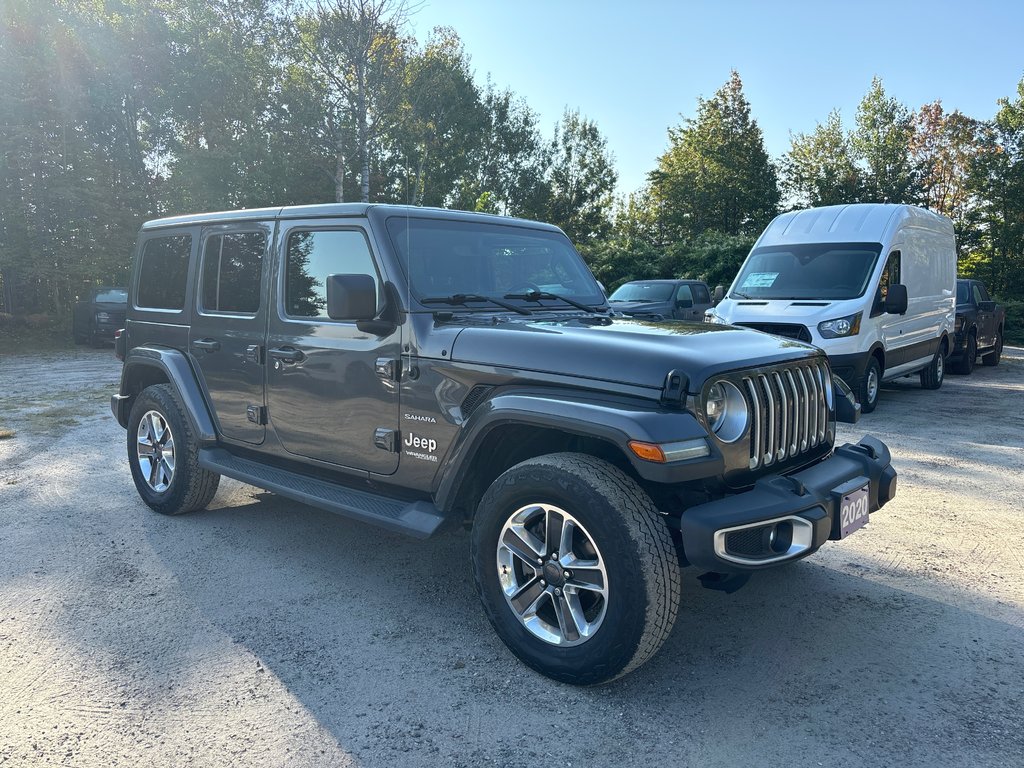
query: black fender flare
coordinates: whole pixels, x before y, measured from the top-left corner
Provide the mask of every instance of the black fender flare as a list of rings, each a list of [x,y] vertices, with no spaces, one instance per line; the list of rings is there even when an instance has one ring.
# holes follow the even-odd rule
[[[191,365],[185,354],[175,349],[152,346],[132,348],[126,355],[121,376],[120,393],[112,398],[111,407],[116,418],[124,428],[127,424],[130,404],[134,389],[131,383],[132,376],[140,368],[155,368],[160,370],[175,389],[191,423],[196,439],[203,445],[216,444],[216,428],[208,406]]]
[[[516,389],[497,394],[477,407],[462,427],[435,482],[434,499],[439,508],[446,509],[454,500],[467,477],[474,458],[488,436],[501,426],[522,425],[558,430],[575,436],[596,438],[606,441],[621,450],[641,478],[654,482],[669,483],[721,474],[724,466],[722,455],[693,414],[687,411],[658,408],[653,402],[647,406],[615,400],[584,400],[579,392],[571,396],[561,392]],[[654,443],[668,443],[690,439],[707,439],[711,455],[702,459],[660,464],[640,459],[627,447],[630,440]]]

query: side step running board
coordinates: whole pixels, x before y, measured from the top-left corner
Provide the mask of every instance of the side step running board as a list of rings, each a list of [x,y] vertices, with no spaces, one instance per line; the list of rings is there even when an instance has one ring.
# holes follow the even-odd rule
[[[352,489],[285,470],[240,458],[221,448],[206,448],[199,451],[199,464],[206,469],[313,506],[419,538],[428,538],[444,523],[444,517],[430,501],[403,502],[367,491]]]

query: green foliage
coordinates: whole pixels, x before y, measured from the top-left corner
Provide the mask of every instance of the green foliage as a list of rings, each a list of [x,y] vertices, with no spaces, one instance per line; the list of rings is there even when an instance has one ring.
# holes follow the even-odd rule
[[[880,78],[875,77],[857,109],[856,126],[851,138],[853,148],[866,165],[866,173],[861,200],[867,202],[910,202],[916,198],[918,180],[910,155],[910,144],[913,133],[912,119],[908,110],[894,98],[887,97]]]
[[[783,187],[798,206],[812,207],[843,204],[859,200],[862,193],[862,175],[857,166],[850,138],[844,131],[838,110],[833,110],[824,124],[819,124],[811,135],[797,134],[791,138],[791,151],[782,159]]]
[[[750,105],[743,93],[739,75],[734,70],[729,81],[709,100],[699,99],[696,118],[687,119],[683,127],[669,130],[670,148],[659,158],[657,168],[649,174],[651,198],[656,208],[658,239],[663,244],[696,237],[709,230],[735,235],[759,232],[777,212],[780,199],[776,171],[765,150],[761,130],[750,114]]]
[[[1024,300],[1019,299],[1005,300],[996,299],[1005,307],[1004,343],[1014,345],[1024,345]]]

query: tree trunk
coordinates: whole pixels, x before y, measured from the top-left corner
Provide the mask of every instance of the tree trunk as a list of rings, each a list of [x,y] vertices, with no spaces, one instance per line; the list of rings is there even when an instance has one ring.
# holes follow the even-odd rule
[[[334,178],[335,184],[335,202],[344,202],[344,185],[346,160],[344,150],[344,134],[342,128],[338,126],[337,131],[336,146],[337,150],[336,165]]]

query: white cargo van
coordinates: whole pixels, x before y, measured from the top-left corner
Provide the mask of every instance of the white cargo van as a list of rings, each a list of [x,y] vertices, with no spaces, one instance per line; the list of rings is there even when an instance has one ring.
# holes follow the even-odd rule
[[[956,254],[953,225],[948,218],[914,206],[891,204],[851,204],[789,212],[774,219],[756,242],[725,297],[705,318],[711,321],[744,326],[812,343],[827,352],[834,372],[842,377],[856,393],[865,413],[875,409],[881,382],[919,372],[923,388],[937,389],[942,383],[955,317]]]

